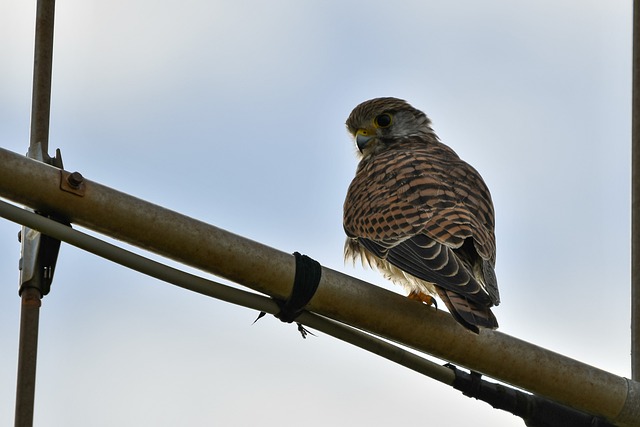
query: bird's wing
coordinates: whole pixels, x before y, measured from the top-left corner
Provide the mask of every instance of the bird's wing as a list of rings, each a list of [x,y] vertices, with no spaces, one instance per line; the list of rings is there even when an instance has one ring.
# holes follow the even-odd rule
[[[397,245],[389,248],[365,238],[358,238],[359,244],[374,255],[397,268],[417,278],[434,284],[438,294],[448,308],[451,314],[461,323],[473,331],[478,332],[477,326],[489,328],[494,328],[498,327],[497,321],[490,308],[494,303],[493,297],[488,293],[486,289],[470,272],[458,255],[451,249],[424,235],[419,235],[404,241]],[[385,269],[384,264],[379,264],[379,268]]]

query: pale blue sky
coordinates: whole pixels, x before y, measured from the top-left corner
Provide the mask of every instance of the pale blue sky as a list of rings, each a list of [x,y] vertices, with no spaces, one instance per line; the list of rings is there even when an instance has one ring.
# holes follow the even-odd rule
[[[66,167],[91,179],[285,251],[307,253],[323,264],[401,293],[376,273],[342,263],[342,202],[356,165],[355,150],[343,126],[353,106],[374,96],[402,97],[429,115],[440,138],[480,171],[492,191],[497,214],[498,274],[502,303],[495,311],[501,331],[612,372],[629,377],[631,1],[623,1],[339,1],[117,1],[104,2],[71,0],[57,3],[50,147],[61,147]],[[251,326],[257,313],[174,288],[64,244],[51,294],[43,299],[35,419],[37,426],[230,425],[280,425],[284,413],[311,426],[336,425],[462,426],[522,426],[521,421],[416,373],[321,334],[303,341],[293,327],[269,317]],[[0,146],[21,153],[28,150],[35,2],[5,0],[0,7]],[[17,224],[0,222],[0,426],[12,424],[19,312]]]

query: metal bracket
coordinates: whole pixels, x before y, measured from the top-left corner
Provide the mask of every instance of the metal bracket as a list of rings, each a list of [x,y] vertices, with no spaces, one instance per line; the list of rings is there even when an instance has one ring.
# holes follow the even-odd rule
[[[51,237],[44,235],[38,231],[27,227],[22,227],[19,235],[19,239],[21,243],[21,256],[19,264],[20,276],[20,282],[19,295],[26,288],[33,288],[38,290],[41,296],[47,295],[50,290],[60,246],[60,241]],[[42,149],[42,145],[38,142],[30,146],[28,156],[35,159],[59,168],[63,168],[60,150],[56,150],[56,156],[52,158],[45,153]],[[41,215],[49,217],[46,213],[36,212]]]
[[[25,288],[37,288],[42,296],[49,294],[60,246],[60,241],[27,227],[23,227],[19,235],[22,245],[22,256],[19,263],[20,275],[20,295]]]

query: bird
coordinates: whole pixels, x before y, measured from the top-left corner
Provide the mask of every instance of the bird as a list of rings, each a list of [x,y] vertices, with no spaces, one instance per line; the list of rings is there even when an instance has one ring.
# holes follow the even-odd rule
[[[354,139],[359,159],[355,176],[349,186],[343,208],[343,226],[347,237],[344,250],[345,261],[361,261],[363,265],[379,270],[388,279],[404,287],[410,298],[437,307],[436,295],[442,300],[455,320],[472,332],[479,333],[480,328],[497,329],[498,321],[490,308],[501,303],[495,271],[496,253],[494,208],[490,192],[478,171],[459,157],[453,149],[441,142],[435,133],[426,114],[399,98],[383,97],[365,101],[355,107],[346,121],[347,130]]]

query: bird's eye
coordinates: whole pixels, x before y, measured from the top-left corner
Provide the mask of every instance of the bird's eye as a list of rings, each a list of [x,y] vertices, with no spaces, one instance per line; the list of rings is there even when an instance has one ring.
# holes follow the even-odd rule
[[[379,115],[374,119],[374,124],[378,127],[383,128],[387,127],[392,123],[392,119],[390,114],[384,113]]]

